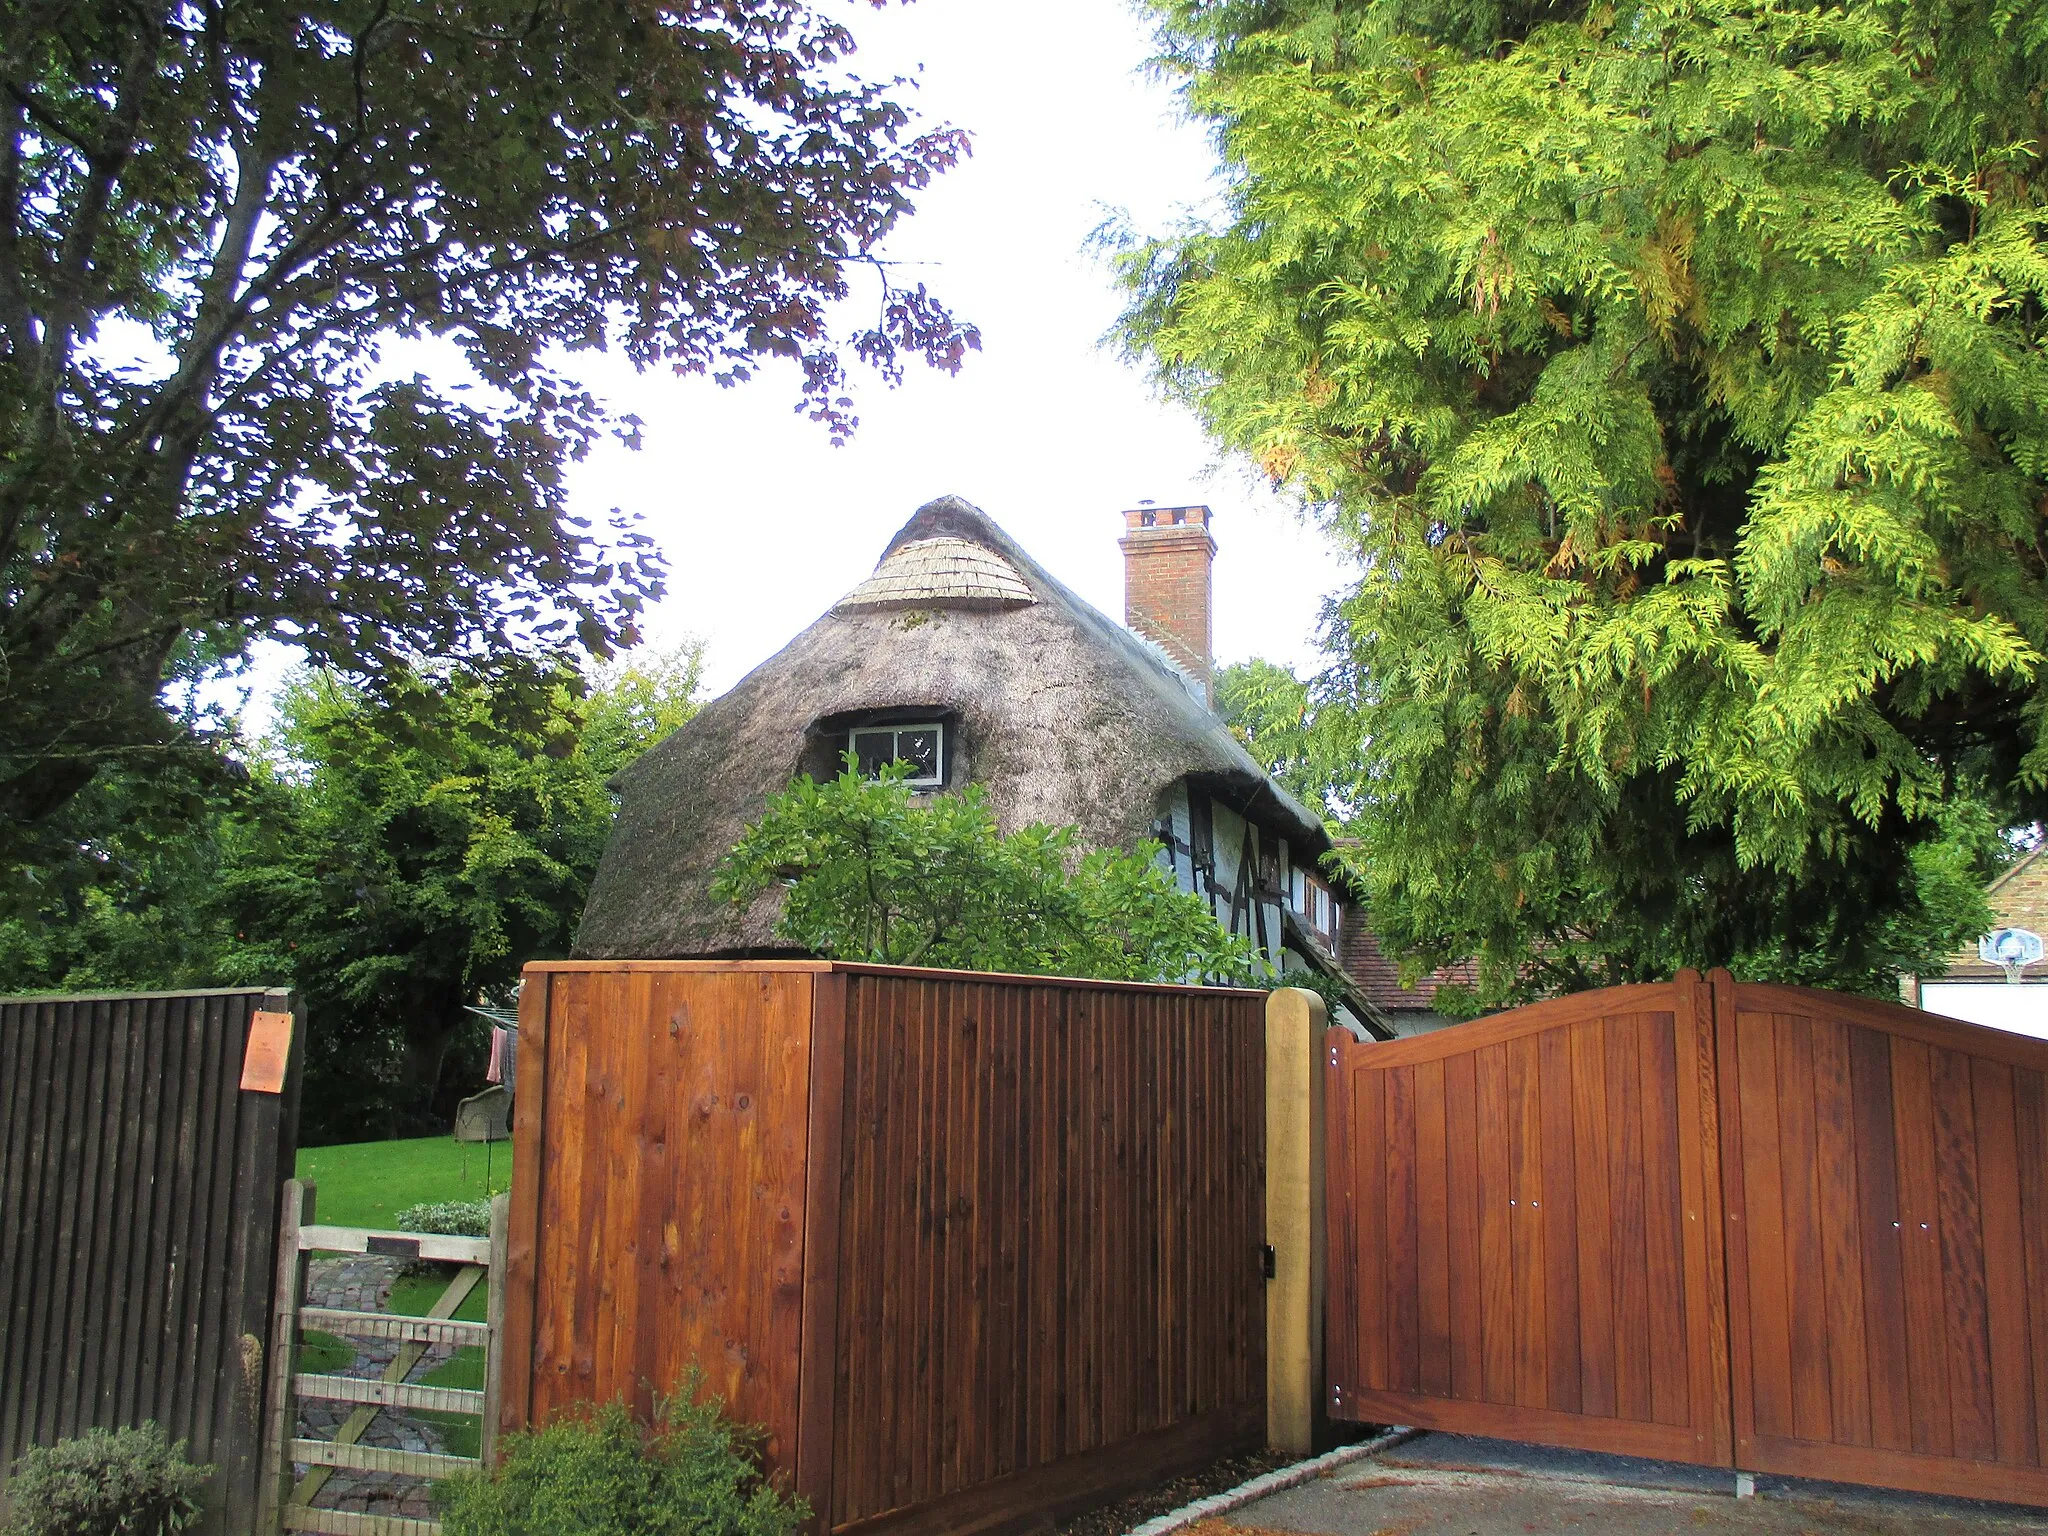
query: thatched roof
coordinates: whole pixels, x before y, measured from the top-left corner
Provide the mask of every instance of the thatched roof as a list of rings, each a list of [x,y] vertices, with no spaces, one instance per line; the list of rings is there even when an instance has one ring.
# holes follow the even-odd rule
[[[1320,822],[1270,779],[1193,691],[1195,685],[1157,648],[1100,613],[1053,578],[977,508],[954,496],[924,505],[890,542],[874,576],[620,776],[621,814],[596,877],[577,942],[577,954],[594,958],[664,958],[773,951],[779,891],[742,913],[710,899],[713,869],[769,799],[799,773],[830,774],[847,724],[876,710],[945,717],[954,724],[953,783],[982,783],[1005,831],[1034,822],[1076,825],[1091,846],[1130,846],[1151,834],[1165,790],[1190,775],[1312,857],[1329,846]]]

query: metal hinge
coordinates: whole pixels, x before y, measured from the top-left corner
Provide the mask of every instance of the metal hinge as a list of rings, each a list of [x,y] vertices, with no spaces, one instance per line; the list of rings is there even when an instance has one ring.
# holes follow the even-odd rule
[[[1263,1279],[1270,1280],[1277,1277],[1277,1255],[1273,1244],[1264,1244],[1261,1251],[1261,1263]]]

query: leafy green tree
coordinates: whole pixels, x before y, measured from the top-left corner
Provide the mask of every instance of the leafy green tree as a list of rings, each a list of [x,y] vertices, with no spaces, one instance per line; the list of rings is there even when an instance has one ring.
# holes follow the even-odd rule
[[[202,777],[119,764],[109,768],[37,829],[43,856],[0,887],[0,993],[179,988],[228,984],[244,980],[227,965],[228,935],[218,896],[236,806],[247,798],[248,785],[231,758],[221,757],[217,771]]]
[[[701,650],[689,645],[667,653],[642,653],[584,676],[564,671],[507,685],[499,676],[456,667],[412,675],[395,701],[312,670],[299,675],[279,700],[277,733],[238,775],[195,792],[124,766],[103,773],[51,821],[77,835],[77,857],[55,864],[0,912],[0,992],[291,983],[303,991],[311,1021],[303,1135],[314,1143],[441,1127],[450,1098],[469,1081],[446,1070],[457,1058],[480,1069],[481,1040],[463,1008],[483,995],[505,1001],[524,961],[566,954],[616,809],[606,781],[695,712]]]
[[[851,34],[807,0],[463,0],[189,3],[184,0],[0,0],[0,840],[55,812],[108,763],[151,768],[194,747],[161,695],[181,650],[232,660],[263,636],[300,646],[313,665],[372,679],[427,656],[500,664],[506,684],[538,674],[521,661],[575,642],[599,657],[633,638],[636,611],[659,587],[660,561],[629,523],[596,533],[566,512],[565,467],[608,431],[638,435],[550,362],[550,350],[622,349],[630,361],[740,380],[768,356],[797,366],[803,406],[837,435],[854,425],[845,372],[853,354],[894,378],[909,355],[952,369],[977,339],[923,290],[894,285],[876,253],[919,189],[966,151],[955,131],[916,132],[899,90],[850,75]],[[444,388],[382,354],[396,338],[436,339],[475,379]],[[866,270],[881,288],[872,326],[835,330],[829,312]]]
[[[1332,815],[1341,814],[1342,796],[1356,774],[1358,742],[1338,730],[1339,714],[1320,708],[1316,681],[1303,681],[1282,665],[1256,658],[1218,668],[1214,680],[1215,709],[1232,732],[1279,782],[1306,805]]]
[[[1937,810],[1933,828],[1878,828],[1904,854],[1890,864],[1854,855],[1808,858],[1795,873],[1744,867],[1725,827],[1687,827],[1672,818],[1670,780],[1652,775],[1630,780],[1618,800],[1547,805],[1474,779],[1438,785],[1429,828],[1375,825],[1388,808],[1372,800],[1370,776],[1360,776],[1359,711],[1349,705],[1341,667],[1305,682],[1269,662],[1231,669],[1232,728],[1264,766],[1329,816],[1339,857],[1360,880],[1379,851],[1410,838],[1459,875],[1459,848],[1446,840],[1468,825],[1503,845],[1519,830],[1536,853],[1521,867],[1528,899],[1513,907],[1463,904],[1464,889],[1452,882],[1378,883],[1379,902],[1366,917],[1396,949],[1409,982],[1446,961],[1478,956],[1480,983],[1439,987],[1436,1007],[1453,1014],[1628,981],[1665,977],[1682,966],[1726,965],[1746,979],[1781,981],[1890,995],[1902,973],[1926,974],[1959,944],[1988,927],[1985,881],[2016,853],[1992,802],[1968,783]],[[1565,837],[1584,839],[1576,865],[1558,843]],[[1513,828],[1505,817],[1543,818]]]
[[[1073,829],[1032,825],[1003,836],[979,785],[916,804],[900,769],[867,779],[850,765],[839,777],[822,784],[805,775],[776,797],[730,852],[712,886],[715,897],[744,906],[780,883],[789,886],[777,933],[807,952],[843,959],[979,971],[1169,982],[1205,977],[1232,985],[1260,981],[1263,963],[1243,938],[1226,934],[1202,900],[1179,889],[1157,859],[1159,848],[1079,850]]]
[[[1335,669],[1314,689],[1326,738],[1353,761],[1341,786],[1377,926],[1418,964],[1477,953],[1487,1000],[1707,962],[1875,987],[1898,966],[1919,967],[1983,919],[1974,887],[2002,847],[1996,831],[2038,822],[2048,807],[2048,519],[2048,261],[2042,249],[2048,14],[2035,7],[1856,0],[1823,9],[1773,0],[1446,0],[1154,0],[1168,51],[1227,161],[1225,212],[1209,225],[1125,248],[1126,340],[1218,438],[1320,509],[1365,571],[1331,625]]]
[[[330,1142],[441,1128],[457,1089],[444,1070],[457,1044],[478,1034],[465,1006],[485,997],[505,1002],[524,962],[566,955],[616,809],[606,781],[693,712],[699,654],[693,649],[600,676],[587,692],[575,674],[556,674],[541,719],[494,679],[456,668],[416,676],[408,686],[430,696],[388,704],[326,674],[308,671],[283,696],[276,760],[260,787],[264,797],[222,879],[222,899],[235,924],[234,968],[293,979],[304,991],[311,1025],[306,1089],[307,1139]]]

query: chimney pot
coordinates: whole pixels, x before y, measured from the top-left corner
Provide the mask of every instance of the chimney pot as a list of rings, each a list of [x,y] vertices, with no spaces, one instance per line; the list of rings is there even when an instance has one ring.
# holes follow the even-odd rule
[[[1162,509],[1145,502],[1123,514],[1127,532],[1120,542],[1126,561],[1126,624],[1158,645],[1200,683],[1205,701],[1213,705],[1211,578],[1215,545],[1209,529],[1211,510],[1203,504]]]

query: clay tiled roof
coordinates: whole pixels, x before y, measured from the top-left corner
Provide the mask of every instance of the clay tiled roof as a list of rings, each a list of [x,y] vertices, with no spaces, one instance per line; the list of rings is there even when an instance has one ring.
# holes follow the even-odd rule
[[[1985,895],[1994,915],[1994,927],[2020,927],[2048,937],[2048,843],[2028,854],[1991,884]],[[1943,975],[1953,979],[2004,979],[2002,968],[1981,961],[1974,941],[1950,955]],[[2030,976],[2040,976],[2042,967],[2030,969]]]
[[[1379,1008],[1392,1011],[1432,1010],[1438,987],[1448,984],[1471,985],[1477,980],[1476,966],[1470,961],[1449,965],[1419,979],[1414,988],[1400,987],[1397,965],[1384,954],[1375,936],[1360,915],[1362,919],[1349,922],[1343,937],[1344,967],[1370,1002]]]
[[[873,574],[841,599],[834,611],[847,612],[928,606],[995,608],[1029,605],[1036,600],[1018,572],[996,552],[959,537],[936,537],[906,543],[886,555]]]

